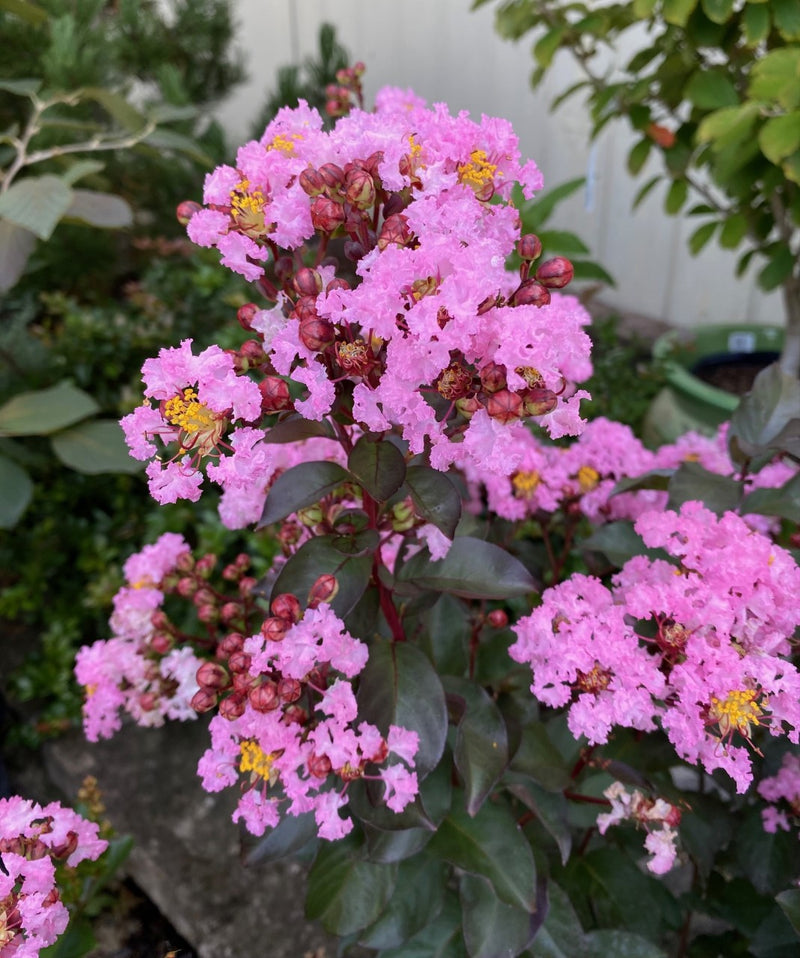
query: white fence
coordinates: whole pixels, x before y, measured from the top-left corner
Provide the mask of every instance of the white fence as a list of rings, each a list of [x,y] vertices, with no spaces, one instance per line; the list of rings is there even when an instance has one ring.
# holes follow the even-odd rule
[[[476,117],[483,113],[508,117],[520,137],[523,154],[534,159],[544,174],[546,188],[578,176],[588,176],[588,189],[560,207],[554,227],[573,230],[589,245],[593,257],[616,278],[617,288],[604,291],[600,298],[608,306],[689,327],[700,323],[751,322],[783,324],[784,311],[779,294],[761,294],[751,272],[741,281],[735,279],[735,255],[712,244],[698,257],[690,257],[685,240],[700,222],[667,216],[662,211],[663,191],[655,189],[634,213],[630,206],[648,171],[633,180],[626,171],[626,158],[631,141],[624,123],[610,124],[593,147],[589,142],[589,122],[577,97],[552,114],[548,109],[554,97],[578,79],[568,54],[559,54],[545,86],[534,92],[528,83],[533,64],[528,40],[515,44],[499,39],[493,30],[493,6],[471,11],[471,0],[237,0],[240,45],[245,52],[250,79],[224,106],[219,114],[236,143],[246,138],[253,118],[273,84],[278,67],[315,54],[320,23],[331,22],[353,58],[366,63],[365,87],[368,100],[383,85],[410,87],[430,102],[446,102],[452,111],[467,109]]]

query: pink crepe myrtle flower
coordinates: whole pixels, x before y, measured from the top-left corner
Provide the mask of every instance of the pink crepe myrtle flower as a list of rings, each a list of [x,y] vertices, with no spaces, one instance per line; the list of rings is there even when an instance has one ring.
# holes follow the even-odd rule
[[[676,827],[681,818],[680,809],[661,798],[649,798],[636,788],[629,792],[622,783],[616,781],[603,792],[611,804],[611,810],[598,816],[597,823],[599,832],[604,835],[609,827],[627,821],[645,829],[647,833],[644,844],[647,851],[651,856],[647,863],[648,870],[659,875],[667,873],[674,865],[677,853],[676,844],[677,834]]]
[[[764,778],[759,784],[757,789],[760,796],[771,804],[762,811],[763,827],[767,832],[774,833],[778,830],[790,830],[792,820],[796,825],[800,820],[800,756],[796,753],[785,753],[781,766],[775,775]]]

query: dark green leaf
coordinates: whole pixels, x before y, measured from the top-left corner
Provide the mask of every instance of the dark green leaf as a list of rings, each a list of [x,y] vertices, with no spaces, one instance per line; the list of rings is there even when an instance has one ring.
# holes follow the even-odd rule
[[[121,197],[89,190],[75,189],[69,206],[64,214],[65,218],[76,219],[95,227],[104,228],[124,228],[133,224],[133,213],[128,203]]]
[[[3,492],[0,496],[0,529],[9,529],[15,526],[30,502],[33,494],[33,484],[28,473],[13,461],[4,456],[0,455],[0,488]]]
[[[790,922],[796,934],[800,937],[800,889],[791,889],[780,893],[776,896],[776,900],[779,905]]]
[[[0,217],[0,294],[5,293],[14,286],[23,273],[36,242],[36,236],[32,232]]]
[[[625,521],[616,521],[603,525],[588,538],[581,543],[581,549],[603,553],[613,565],[620,567],[632,557],[638,555],[646,555],[652,558],[660,556],[662,550],[649,550],[639,535],[635,531],[632,523]]]
[[[75,920],[71,920],[66,930],[53,945],[38,952],[40,958],[82,958],[96,948],[97,942],[90,921],[84,917],[80,917]]]
[[[432,562],[426,549],[414,556],[401,567],[397,575],[397,583],[471,598],[501,599],[527,594],[536,590],[536,584],[527,569],[515,558],[501,548],[483,540],[465,536],[455,537],[446,558]]]
[[[385,736],[392,724],[415,731],[419,734],[419,748],[415,760],[415,767],[421,779],[437,765],[442,754],[447,733],[448,720],[444,691],[438,676],[426,656],[415,647],[407,643],[377,642],[371,646],[369,660],[360,677],[358,696],[360,717],[377,726]]]
[[[144,132],[147,126],[147,119],[126,100],[124,96],[106,89],[97,87],[91,87],[80,90],[81,97],[93,100],[101,105],[106,112],[125,130],[132,133]]]
[[[536,931],[538,915],[532,915],[528,911],[500,901],[489,881],[477,875],[466,874],[461,876],[459,883],[463,920],[463,934],[470,958],[515,958],[527,947]]]
[[[468,958],[461,932],[461,909],[455,896],[448,892],[445,897],[444,905],[437,918],[406,943],[398,949],[384,950],[380,958]]]
[[[742,489],[740,483],[730,477],[710,472],[696,462],[683,462],[670,479],[668,507],[677,511],[684,502],[691,501],[699,501],[716,514],[721,516],[724,512],[736,509],[741,499]]]
[[[9,79],[4,78],[0,80],[0,90],[22,96],[30,96],[36,93],[40,88],[42,83],[41,79],[31,78]],[[33,7],[33,4],[22,0],[17,0],[16,4],[12,1],[16,7],[27,8]],[[36,8],[43,18],[47,16],[44,12]],[[1,9],[9,0],[4,0],[0,5]]]
[[[406,472],[405,484],[409,491],[416,511],[419,516],[434,525],[449,538],[453,538],[457,526],[461,516],[461,497],[453,483],[446,474],[427,466],[409,466]]]
[[[589,250],[580,238],[575,234],[567,231],[557,230],[541,230],[538,235],[548,256],[553,253],[557,253],[568,256],[587,254]]]
[[[551,880],[548,884],[548,911],[543,924],[526,955],[532,958],[583,958],[584,933],[579,920],[566,893]]]
[[[794,0],[771,0],[770,4],[775,26],[785,40],[800,40],[800,5]]]
[[[530,778],[544,789],[554,792],[561,792],[570,782],[570,771],[560,753],[547,734],[545,726],[540,721],[526,725],[523,729],[519,745],[511,760],[510,770]]]
[[[717,24],[724,24],[729,20],[733,12],[733,0],[701,0],[703,10],[711,21]]]
[[[745,455],[753,457],[772,449],[791,452],[795,455],[800,455],[800,382],[793,376],[782,371],[777,363],[761,371],[756,378],[751,392],[744,397],[732,415],[729,433],[729,444],[734,442]]]
[[[381,914],[393,891],[399,866],[391,864],[377,864],[361,859],[360,841],[351,835],[342,840],[322,843],[316,859],[309,873],[305,915],[312,920],[319,920],[329,932],[342,936],[357,932],[371,924]]]
[[[580,177],[563,183],[548,190],[541,196],[524,204],[521,210],[522,226],[522,232],[537,232],[550,217],[558,204],[585,185],[585,177]]]
[[[79,472],[90,475],[110,473],[135,474],[142,472],[142,463],[132,458],[119,423],[111,420],[93,420],[84,422],[65,430],[52,434],[51,442],[56,455],[66,465]]]
[[[316,503],[351,478],[346,470],[335,462],[323,461],[302,462],[279,475],[269,490],[262,515],[257,528],[261,528],[284,519],[291,514]]]
[[[498,896],[505,902],[533,913],[536,901],[536,871],[533,855],[510,810],[501,803],[485,803],[475,817],[470,817],[464,808],[454,809],[444,820],[428,846],[429,850],[467,872],[484,876],[491,882]]]
[[[363,827],[367,838],[367,850],[366,857],[371,861],[383,863],[398,862],[403,861],[414,856],[424,848],[432,837],[432,832],[429,828],[415,827],[394,831],[386,831],[379,828],[365,823]]]
[[[454,750],[455,765],[464,783],[467,813],[473,816],[477,813],[508,764],[508,742],[505,722],[496,704],[481,687],[471,680],[446,676],[443,681],[448,698],[455,695],[459,701],[461,716],[458,722]]]
[[[59,177],[47,174],[42,176],[25,178],[12,183],[8,190],[0,196],[0,217],[29,231],[41,239],[49,239],[58,223],[68,210],[72,201],[73,192],[67,183]]]
[[[584,942],[583,958],[607,958],[612,955],[616,958],[667,958],[666,953],[651,941],[641,935],[620,930],[609,930],[603,929],[586,934]]]
[[[685,203],[688,197],[688,185],[686,181],[682,179],[676,179],[671,183],[666,196],[664,206],[666,212],[671,215],[677,214]]]
[[[35,435],[46,435],[73,424],[94,414],[99,408],[96,402],[90,396],[67,381],[63,381],[47,389],[17,394],[0,408],[0,435],[12,436]]]
[[[248,850],[244,860],[246,866],[253,866],[265,863],[270,863],[297,852],[311,841],[316,838],[318,830],[313,812],[308,812],[298,816],[285,815],[277,826],[271,829]]]
[[[380,502],[386,501],[401,487],[405,479],[406,471],[405,458],[401,452],[391,441],[362,436],[357,442],[348,459],[348,469],[372,498]]]
[[[770,4],[747,3],[742,13],[742,26],[747,45],[753,47],[765,40],[769,33],[771,23]]]
[[[679,26],[685,26],[691,14],[697,5],[698,0],[664,0],[663,9],[663,16],[666,22],[672,24]]]
[[[263,442],[269,444],[281,444],[290,443],[316,437],[333,437],[331,428],[326,421],[307,420],[297,414],[293,414],[277,423],[268,429]]]
[[[470,632],[466,609],[463,602],[455,597],[443,593],[438,599],[435,604],[425,615],[425,625],[419,640],[419,645],[427,655],[440,675],[460,675],[466,672],[468,664],[468,655],[467,651]]]
[[[741,514],[754,513],[775,516],[786,519],[796,523],[800,523],[800,473],[778,488],[758,488],[745,497],[740,508]]]
[[[725,107],[736,106],[739,102],[739,97],[733,83],[722,70],[699,69],[690,79],[685,91],[685,96],[695,106],[704,110],[715,110]]]
[[[797,835],[780,830],[774,833],[765,832],[760,810],[752,806],[738,823],[735,847],[736,860],[748,879],[760,894],[774,895],[783,890],[797,877]]]
[[[634,175],[638,174],[646,163],[652,148],[653,142],[649,137],[645,137],[635,144],[628,154],[627,165],[629,172]],[[657,177],[656,180],[650,182],[657,182]]]
[[[143,141],[147,146],[155,148],[160,152],[164,150],[185,155],[204,165],[213,165],[214,161],[193,139],[170,129],[159,128],[148,134]]]
[[[705,247],[712,237],[718,225],[716,222],[710,222],[702,225],[691,234],[688,243],[691,254],[696,256]]]
[[[758,284],[764,291],[770,291],[781,286],[792,273],[795,265],[795,257],[790,247],[781,245],[770,254],[768,263],[760,272],[758,276]]]
[[[535,813],[536,819],[556,842],[563,865],[567,864],[572,846],[572,834],[569,821],[567,800],[562,792],[548,791],[529,781],[525,783],[510,784],[507,789],[528,808]]]
[[[719,237],[720,247],[728,249],[734,249],[740,244],[747,234],[748,226],[746,217],[741,213],[734,213],[726,218],[723,222]]]
[[[376,949],[399,948],[410,938],[429,924],[438,914],[442,907],[447,881],[447,866],[442,862],[422,855],[402,862],[399,866],[395,890],[380,917],[361,934],[358,942],[363,946]]]
[[[614,496],[623,492],[641,489],[652,489],[664,491],[668,488],[669,481],[675,470],[668,468],[650,470],[637,476],[630,477],[617,481],[610,495]]]
[[[562,39],[566,32],[566,27],[556,27],[546,32],[535,44],[533,50],[533,54],[534,58],[541,68],[545,68],[549,66],[560,45]]]
[[[614,287],[616,283],[612,275],[597,263],[590,261],[573,260],[574,276],[575,281],[598,280]]]
[[[293,593],[304,603],[312,586],[321,574],[330,574],[336,576],[339,588],[330,604],[339,617],[343,618],[352,610],[363,594],[370,580],[372,569],[372,552],[378,537],[373,535],[350,539],[350,548],[357,549],[360,544],[364,546],[366,552],[349,554],[342,550],[348,548],[348,537],[328,535],[309,539],[284,565],[273,586],[272,594]],[[366,530],[369,534],[375,531]]]

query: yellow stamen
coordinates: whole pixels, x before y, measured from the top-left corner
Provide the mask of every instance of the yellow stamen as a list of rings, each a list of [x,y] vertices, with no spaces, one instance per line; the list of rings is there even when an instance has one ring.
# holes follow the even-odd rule
[[[299,133],[294,133],[290,135],[277,134],[270,143],[266,146],[266,150],[276,150],[288,156],[294,155],[296,142],[303,140],[303,135]]]
[[[592,466],[584,465],[578,471],[577,477],[581,492],[588,493],[597,487],[600,477],[598,472]]]
[[[473,150],[470,155],[470,163],[459,164],[458,168],[459,180],[478,192],[493,184],[495,174],[498,166],[489,162],[485,150]]]
[[[164,409],[164,415],[168,422],[182,429],[190,434],[213,428],[217,417],[208,407],[198,401],[197,392],[191,388],[185,388],[182,393],[166,401]]]
[[[756,690],[733,690],[722,700],[712,696],[709,712],[710,717],[718,723],[723,738],[737,731],[745,738],[749,738],[751,725],[758,726],[763,715],[763,710],[756,700],[760,696]]]
[[[408,137],[410,147],[409,155],[413,160],[418,159],[422,151],[422,145],[416,142],[415,134],[410,134]]]
[[[537,471],[533,470],[527,471],[521,470],[512,477],[512,485],[514,489],[514,493],[518,498],[527,499],[531,499],[536,489],[541,482],[541,476]]]
[[[240,769],[242,773],[250,772],[252,778],[260,778],[269,783],[273,783],[278,774],[273,771],[272,765],[276,757],[275,753],[266,754],[255,741],[248,739],[240,741]]]

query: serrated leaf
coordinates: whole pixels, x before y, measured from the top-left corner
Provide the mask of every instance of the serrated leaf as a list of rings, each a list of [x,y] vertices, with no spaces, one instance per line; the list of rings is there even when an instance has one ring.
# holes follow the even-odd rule
[[[399,865],[395,890],[379,918],[359,935],[359,943],[367,948],[382,949],[399,947],[424,928],[437,916],[441,909],[447,884],[447,865],[424,855],[404,861]]]
[[[394,725],[415,731],[419,736],[419,749],[415,758],[415,767],[420,778],[425,777],[438,763],[442,755],[447,734],[448,720],[444,691],[440,679],[427,657],[414,646],[407,643],[377,642],[371,646],[369,660],[359,679],[358,700],[360,718],[377,726],[383,735],[388,734],[389,726]]]
[[[379,502],[383,502],[390,498],[402,485],[405,479],[406,471],[405,459],[401,451],[389,440],[362,436],[356,443],[348,459],[348,469],[371,497]]]
[[[2,493],[0,497],[0,529],[12,529],[21,517],[30,502],[33,495],[33,484],[27,472],[21,467],[7,457],[0,455],[0,489]]]
[[[669,483],[669,493],[668,508],[677,511],[684,502],[691,501],[700,501],[709,509],[719,515],[727,511],[735,510],[739,504],[742,490],[740,483],[730,477],[710,472],[696,462],[684,462],[675,472]]]
[[[71,428],[55,433],[51,438],[53,449],[60,460],[66,465],[82,473],[92,475],[109,473],[135,474],[142,471],[142,464],[131,457],[121,427],[117,421],[107,420],[94,420],[87,422],[82,422]]]
[[[372,573],[372,553],[377,545],[378,538],[374,530],[367,530],[353,537],[330,535],[314,537],[304,544],[284,565],[273,585],[272,596],[287,592],[295,595],[304,603],[310,590],[320,575],[327,574],[336,576],[339,588],[330,604],[340,618],[344,618],[354,608],[366,589]],[[347,541],[352,542],[353,553],[347,554]]]
[[[399,592],[403,585],[461,596],[467,598],[501,599],[528,594],[536,590],[536,584],[528,570],[518,560],[503,549],[491,543],[467,536],[459,536],[454,539],[447,555],[442,560],[432,561],[427,550],[422,550],[402,565],[396,577],[396,586]]]
[[[27,262],[36,242],[36,236],[31,232],[5,219],[0,218],[0,294],[5,293],[14,286],[24,272]]]
[[[694,106],[704,110],[715,110],[720,108],[734,106],[739,103],[739,96],[733,83],[727,75],[720,70],[707,70],[699,70],[693,74],[686,87],[685,96]]]
[[[398,866],[393,864],[376,864],[360,858],[360,841],[351,835],[342,840],[322,844],[308,877],[308,889],[306,901],[306,916],[313,920],[319,920],[330,933],[342,936],[358,932],[373,922],[383,910],[391,895],[396,882]]]
[[[99,407],[92,397],[68,381],[63,381],[47,389],[20,393],[0,407],[0,435],[13,436],[38,435],[48,435],[82,420],[97,412]]]
[[[433,524],[448,537],[452,539],[461,516],[462,503],[460,494],[453,483],[446,474],[427,466],[418,465],[407,467],[405,482],[411,496],[415,510],[420,517]]]
[[[269,490],[262,515],[257,527],[261,528],[284,519],[293,513],[317,503],[324,497],[350,479],[349,473],[341,466],[336,463],[322,460],[302,463],[288,469],[279,475]]]
[[[460,877],[459,888],[462,908],[464,941],[470,958],[515,958],[529,945],[541,921],[540,914],[534,914],[499,900],[490,882],[485,878],[475,875],[465,874]]]
[[[536,869],[531,849],[517,825],[510,810],[502,804],[485,803],[475,817],[470,817],[464,808],[456,808],[444,819],[427,848],[470,874],[482,875],[490,881],[501,900],[531,913],[536,905]]]
[[[307,812],[298,816],[286,814],[277,826],[271,829],[248,850],[243,863],[248,867],[276,861],[298,851],[316,838],[318,830],[313,812]]]
[[[497,705],[481,687],[471,680],[446,675],[443,680],[448,699],[454,695],[459,701],[461,715],[458,722],[453,750],[455,765],[464,784],[466,807],[467,813],[472,816],[476,814],[505,770],[509,760],[507,732],[504,719]]]
[[[0,195],[0,217],[13,223],[29,231],[41,239],[48,239],[72,202],[73,192],[67,183],[59,177],[50,174],[38,177],[30,177],[14,182],[4,194]]]
[[[762,152],[771,162],[777,164],[800,148],[800,111],[768,118],[759,132],[758,141]]]
[[[79,220],[99,228],[110,228],[117,229],[131,226],[133,222],[133,213],[131,207],[122,197],[90,190],[80,189],[74,189],[72,200],[64,215],[65,217]]]

